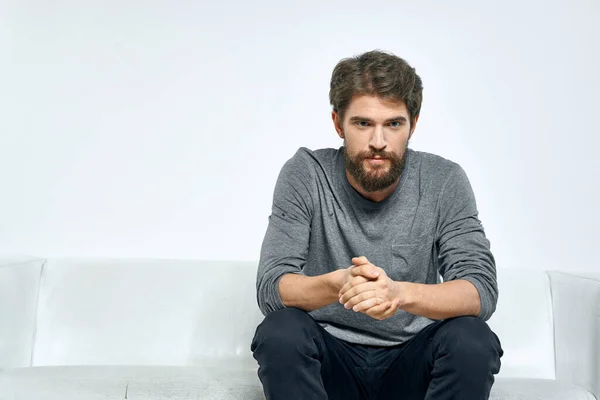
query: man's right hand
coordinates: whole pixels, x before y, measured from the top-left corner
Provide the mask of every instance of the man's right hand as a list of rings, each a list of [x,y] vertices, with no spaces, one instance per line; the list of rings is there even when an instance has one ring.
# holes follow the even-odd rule
[[[361,269],[361,274],[356,274],[357,270],[351,271],[358,266],[353,264],[349,267],[344,269],[340,269],[334,272],[332,276],[334,284],[338,291],[338,298],[341,297],[341,290],[348,282],[352,282],[352,286],[367,282],[368,281],[377,279],[377,275],[376,271],[372,271],[369,274],[366,269],[364,272]]]
[[[356,257],[352,259],[353,265],[343,270],[344,274],[339,277],[340,281],[338,284],[341,288],[350,283],[350,287],[354,287],[370,281],[375,281],[380,277],[380,273],[375,266],[368,262],[368,260],[364,257]],[[396,313],[398,306],[398,299],[388,300],[381,299],[375,305],[367,309],[360,311],[378,320],[383,320],[392,316]],[[341,300],[342,293],[340,289],[339,296]]]
[[[326,274],[315,276],[305,276],[301,274],[296,274],[290,273],[286,274],[280,279],[278,288],[282,303],[287,307],[295,307],[309,312],[318,309],[336,302],[340,300],[340,292],[346,283],[350,281],[356,284],[364,283],[377,278],[376,274],[371,274],[369,268],[360,267],[361,269],[352,271],[357,267],[355,264],[347,268],[336,270]],[[374,314],[373,311],[378,311],[378,308],[372,307],[373,310],[370,309],[363,312],[375,318],[379,319],[378,314]],[[356,273],[360,271],[360,275]]]

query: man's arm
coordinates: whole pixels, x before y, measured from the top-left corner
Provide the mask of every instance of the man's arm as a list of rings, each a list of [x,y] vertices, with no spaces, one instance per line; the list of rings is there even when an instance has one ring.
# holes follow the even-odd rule
[[[338,294],[345,280],[346,273],[344,269],[340,269],[323,275],[311,277],[295,274],[286,274],[280,279],[279,286],[279,290],[280,296],[285,307],[292,307],[299,308],[306,311],[312,311],[323,307],[338,301]]]
[[[438,320],[467,315],[478,316],[480,312],[479,294],[474,285],[465,280],[458,280],[436,284],[423,284],[393,281],[387,275],[383,269],[373,265],[365,257],[353,258],[355,267],[350,270],[350,279],[342,288],[340,292],[340,302],[347,308],[357,312],[363,312],[377,319],[387,319],[395,313],[389,307],[398,308],[416,315]],[[379,274],[375,279],[365,280],[363,274],[369,274],[374,268]]]
[[[445,283],[437,284],[424,284],[405,282],[394,282],[379,268],[380,276],[372,282],[356,282],[352,279],[343,288],[340,295],[340,301],[357,311],[376,317],[384,313],[385,309],[395,300],[399,308],[411,313],[435,319],[444,319],[460,316],[473,315],[485,320],[489,319],[495,310],[498,294],[495,261],[490,249],[490,244],[479,221],[474,194],[466,175],[460,166],[456,165],[454,170],[450,175],[440,195],[437,233],[438,263]],[[373,267],[366,258],[360,257],[352,260],[358,268],[353,268],[353,275],[357,276]]]
[[[423,316],[431,319],[438,320],[446,319],[461,316],[480,316],[480,304],[479,293],[475,287],[471,282],[464,280],[453,280],[455,281],[446,282],[439,284],[422,284],[406,282],[396,282],[399,294],[399,308],[412,314]]]
[[[437,243],[439,269],[445,283],[439,285],[435,288],[418,286],[413,301],[425,304],[432,299],[441,304],[447,302],[448,307],[456,309],[463,315],[474,315],[477,308],[476,316],[484,320],[488,320],[495,311],[498,295],[495,260],[490,249],[490,243],[478,218],[478,212],[474,194],[466,174],[460,166],[456,165],[440,195]],[[473,287],[478,295],[474,294]],[[463,281],[459,283],[452,282]]]
[[[347,269],[341,269],[318,276],[309,277],[304,275],[303,271],[308,253],[313,207],[311,193],[316,192],[314,178],[303,155],[298,153],[283,166],[274,189],[272,212],[269,218],[269,224],[263,242],[257,276],[257,298],[259,307],[264,314],[287,307],[293,307],[311,311],[325,306],[337,301],[340,288],[345,282],[348,276]]]
[[[279,289],[283,276],[298,275],[287,279],[283,280],[308,278],[302,274],[308,253],[313,207],[311,192],[314,184],[312,176],[300,154],[297,153],[283,165],[274,189],[272,209],[264,239],[262,244],[256,282],[258,306],[264,315],[286,307]]]
[[[498,296],[495,261],[490,249],[490,243],[478,218],[478,212],[475,197],[467,175],[457,163],[449,176],[440,194],[438,205],[437,247],[439,269],[444,281],[440,284],[424,284],[404,282],[397,283],[400,300],[400,308],[411,313],[435,319],[444,319],[461,316],[475,316],[485,320],[489,319],[495,310]]]

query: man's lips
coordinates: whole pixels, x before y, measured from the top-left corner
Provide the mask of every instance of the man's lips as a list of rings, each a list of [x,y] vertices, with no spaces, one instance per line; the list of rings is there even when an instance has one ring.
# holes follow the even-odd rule
[[[383,164],[386,160],[387,162],[388,158],[382,157],[369,157],[365,159],[374,164]]]

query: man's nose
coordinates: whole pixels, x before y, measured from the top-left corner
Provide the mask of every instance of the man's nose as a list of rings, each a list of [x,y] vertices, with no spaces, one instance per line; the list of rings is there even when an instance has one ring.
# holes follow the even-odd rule
[[[377,125],[374,129],[370,139],[369,145],[376,150],[383,150],[386,146],[385,134],[384,133],[383,127]]]

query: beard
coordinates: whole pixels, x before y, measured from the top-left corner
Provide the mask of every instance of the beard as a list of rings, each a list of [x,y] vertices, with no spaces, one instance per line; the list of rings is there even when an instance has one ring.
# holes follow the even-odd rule
[[[405,165],[408,143],[407,143],[404,152],[401,157],[394,153],[383,151],[362,151],[355,155],[349,154],[347,146],[344,146],[344,154],[345,166],[350,175],[354,178],[364,191],[369,193],[384,190],[396,182],[402,174]],[[388,159],[390,164],[388,171],[386,173],[387,165],[378,165],[367,170],[364,165],[364,161],[368,158],[372,158],[379,157]]]

